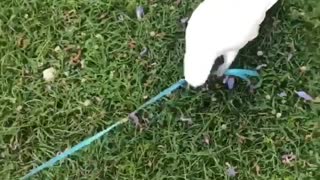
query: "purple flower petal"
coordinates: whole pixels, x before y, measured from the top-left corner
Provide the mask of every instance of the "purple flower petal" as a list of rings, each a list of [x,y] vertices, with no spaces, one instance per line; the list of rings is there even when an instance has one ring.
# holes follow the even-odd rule
[[[282,92],[277,95],[280,97],[286,97],[287,95],[287,93],[286,92]]]
[[[229,77],[227,80],[227,85],[229,90],[233,89],[234,87],[235,82],[235,78],[233,77]]]
[[[314,98],[310,96],[310,95],[303,91],[297,91],[296,94],[301,98],[302,98],[307,101],[312,101],[313,99]]]
[[[235,167],[229,167],[227,170],[227,175],[230,177],[235,177],[237,173],[235,169]]]
[[[139,21],[140,20],[144,17],[144,10],[142,6],[138,6],[136,9],[136,15]]]
[[[129,118],[136,126],[137,127],[141,127],[141,125],[139,119],[135,113],[131,113],[129,114]]]
[[[140,57],[145,57],[148,53],[148,48],[144,47],[142,51],[140,53]]]

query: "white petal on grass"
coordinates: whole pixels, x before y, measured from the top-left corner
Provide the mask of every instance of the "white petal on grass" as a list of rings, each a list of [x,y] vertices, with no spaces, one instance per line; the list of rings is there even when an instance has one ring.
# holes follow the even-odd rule
[[[287,95],[287,93],[286,92],[282,92],[277,95],[280,97],[286,97]]]
[[[257,56],[263,56],[264,55],[263,51],[257,51]]]
[[[55,79],[56,74],[56,70],[52,67],[50,68],[49,68],[43,71],[43,79],[47,82],[53,82]]]
[[[263,68],[267,67],[267,64],[260,64],[262,65],[258,65],[256,68],[256,70],[261,70]]]
[[[283,113],[277,113],[276,116],[276,118],[281,118],[282,114]]]
[[[87,107],[91,105],[91,101],[89,100],[87,100],[83,102],[83,105]]]

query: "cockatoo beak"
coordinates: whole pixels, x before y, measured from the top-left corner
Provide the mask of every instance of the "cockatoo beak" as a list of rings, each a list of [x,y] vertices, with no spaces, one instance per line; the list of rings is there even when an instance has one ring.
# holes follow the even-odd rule
[[[205,84],[210,74],[212,66],[213,66],[214,62],[211,58],[201,59],[206,57],[199,57],[191,56],[186,54],[184,58],[184,72],[185,80],[187,81],[188,85],[193,86],[191,87],[196,88]]]

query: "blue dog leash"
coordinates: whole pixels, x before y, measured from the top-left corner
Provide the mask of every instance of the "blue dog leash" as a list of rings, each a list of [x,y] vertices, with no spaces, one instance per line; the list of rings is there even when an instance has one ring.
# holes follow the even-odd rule
[[[34,175],[47,168],[49,168],[53,166],[58,162],[64,159],[89,145],[96,140],[100,139],[103,136],[107,134],[116,127],[127,122],[127,121],[139,111],[152,104],[160,100],[164,97],[170,94],[174,91],[181,87],[185,87],[187,84],[186,80],[182,79],[177,82],[158,94],[158,95],[152,98],[148,101],[139,107],[129,115],[129,117],[124,118],[118,121],[106,129],[99,132],[93,136],[86,139],[69,149],[58,155],[46,162],[30,171],[27,175],[21,178],[24,179],[28,179]],[[226,77],[227,76],[233,76],[238,77],[246,81],[250,81],[248,77],[259,77],[259,75],[256,71],[252,70],[236,69],[230,69],[225,72]]]
[[[99,132],[93,136],[89,138],[82,141],[76,145],[72,147],[72,148],[65,151],[46,162],[31,171],[26,175],[21,179],[27,179],[36,174],[44,169],[51,167],[58,162],[64,159],[89,145],[94,141],[99,139],[104,135],[108,133],[113,129],[118,126],[128,121],[130,119],[127,117],[118,121],[114,124],[104,130]],[[188,83],[183,79],[182,79],[168,88],[163,91],[139,107],[132,113],[130,113],[130,118],[134,118],[135,114],[136,113],[140,110],[156,102],[165,96],[169,95],[170,94],[177,89],[181,87],[183,87]]]

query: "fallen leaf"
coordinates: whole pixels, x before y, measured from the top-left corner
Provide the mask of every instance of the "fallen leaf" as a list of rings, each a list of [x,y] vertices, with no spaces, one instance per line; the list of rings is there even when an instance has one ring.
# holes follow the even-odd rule
[[[78,49],[78,51],[76,55],[72,57],[71,58],[70,60],[71,64],[76,65],[80,64],[81,62],[81,58],[82,50],[80,49]]]
[[[81,60],[80,63],[82,69],[86,68],[85,67],[85,61],[83,60]]]
[[[142,126],[139,120],[139,119],[135,113],[130,113],[128,117],[135,125],[136,127],[140,127],[141,129]]]
[[[210,143],[210,136],[207,134],[205,134],[204,137],[204,143],[207,145],[211,144]]]
[[[313,99],[313,97],[312,97],[304,91],[296,91],[296,93],[299,97],[304,99],[306,101],[312,101]]]
[[[76,45],[68,45],[64,48],[64,52],[65,50],[66,52],[71,50],[76,49]]]
[[[106,18],[108,14],[109,13],[103,13],[103,15],[102,13],[98,19],[101,20]]]
[[[159,38],[162,38],[167,34],[163,32],[159,33],[158,32],[155,36]]]
[[[71,23],[71,21],[75,19],[77,17],[76,14],[76,10],[72,10],[64,12],[64,14],[63,18],[66,23]]]
[[[18,48],[24,49],[27,48],[30,43],[30,41],[23,35],[19,37],[17,41],[17,44]]]
[[[260,176],[260,172],[261,168],[260,167],[256,162],[255,167],[256,175],[259,176]]]
[[[311,140],[313,136],[312,132],[311,134],[309,134],[305,135],[305,140]]]
[[[14,138],[10,140],[9,146],[13,151],[17,150],[17,147],[18,149],[20,145],[17,138]]]
[[[313,101],[315,103],[320,103],[320,96],[316,97]]]
[[[296,160],[296,156],[292,153],[288,154],[286,154],[281,157],[282,161],[283,164],[287,165],[292,166],[294,161]]]
[[[131,39],[128,44],[129,48],[132,49],[136,48],[136,42],[135,41]]]
[[[245,137],[241,135],[237,134],[238,138],[238,142],[241,144],[245,143],[246,141],[246,137]]]

